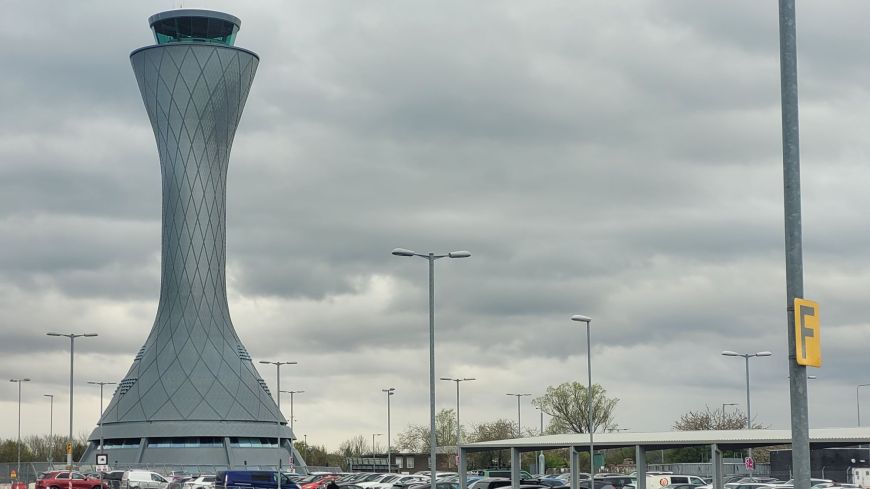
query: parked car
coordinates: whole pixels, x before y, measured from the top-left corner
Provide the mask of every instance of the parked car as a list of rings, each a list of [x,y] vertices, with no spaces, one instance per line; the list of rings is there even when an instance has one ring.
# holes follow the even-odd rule
[[[478,475],[484,478],[511,478],[511,469],[484,469],[476,471],[476,475]],[[524,470],[520,470],[520,480],[534,480],[530,473]]]
[[[612,485],[617,488],[621,488],[625,486],[633,484],[633,479],[626,475],[620,475],[607,475],[600,478],[597,474],[594,481],[598,482],[600,481]]]
[[[278,485],[278,473],[275,471],[268,471],[256,470],[246,471],[232,470],[218,472],[215,477],[214,489],[249,489],[253,488],[262,489],[277,489]],[[281,485],[282,489],[300,489],[300,486],[284,474],[280,474],[281,478]]]
[[[316,479],[308,482],[300,483],[301,489],[320,489],[326,486],[329,482],[337,480],[339,477],[338,475],[330,474],[328,475],[318,475],[312,476],[316,478]]]
[[[36,481],[36,489],[61,489],[68,488],[70,484],[70,478],[72,482],[73,489],[100,489],[100,479],[93,479],[79,472],[70,472],[58,470],[51,470],[53,471],[40,473],[42,477]],[[101,487],[108,489],[109,485],[103,482]]]
[[[166,489],[182,489],[185,483],[193,479],[192,477],[182,477],[184,478],[171,479]]]
[[[216,475],[201,475],[201,476],[189,479],[185,481],[183,485],[183,489],[213,489],[216,478]],[[290,478],[289,474],[287,477]]]
[[[647,475],[647,489],[654,489],[654,488],[667,486],[671,484],[688,484],[698,486],[706,485],[706,482],[702,478],[697,476],[665,474],[660,474],[656,475]]]
[[[774,489],[792,489],[794,486],[794,481],[795,480],[791,479],[785,482],[780,482],[768,483],[768,486]],[[826,483],[832,483],[833,481],[829,479],[824,479],[810,478],[810,485],[813,486],[817,484]]]
[[[159,473],[143,470],[129,470],[124,472],[121,481],[121,487],[125,489],[166,489],[170,482]]]
[[[108,489],[108,485],[104,482],[101,484],[101,480],[89,478],[79,472],[57,471],[51,471],[40,474],[41,478],[36,481],[35,486],[36,489],[65,489],[69,487],[71,479],[73,489]]]

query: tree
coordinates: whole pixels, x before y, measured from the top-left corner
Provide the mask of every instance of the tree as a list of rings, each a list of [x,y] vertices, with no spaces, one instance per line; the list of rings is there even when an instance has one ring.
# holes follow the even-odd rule
[[[588,402],[587,387],[578,382],[566,382],[555,387],[549,386],[545,394],[533,400],[532,404],[551,417],[547,431],[551,433],[588,433]],[[592,384],[592,431],[605,430],[616,427],[613,411],[620,399],[607,397],[605,388],[598,384]]]
[[[430,443],[430,429],[428,425],[409,425],[407,429],[401,432],[397,435],[396,448],[417,453],[424,453],[429,451]],[[455,411],[452,409],[442,409],[436,415],[435,421],[436,429],[436,446],[456,446],[456,422]]]
[[[370,452],[369,442],[365,435],[357,435],[342,442],[339,446],[338,452],[344,457],[359,457]]]
[[[712,410],[706,405],[704,411],[690,411],[682,415],[673,425],[673,429],[679,431],[718,430],[735,430],[744,429],[747,424],[745,414],[737,410],[728,412],[721,410]],[[762,428],[762,425],[754,425],[753,428]]]
[[[704,410],[685,412],[673,425],[673,429],[679,431],[720,430],[738,430],[745,429],[747,424],[746,414],[737,410],[727,412],[723,410],[712,410],[706,405]],[[690,447],[679,449],[668,450],[668,462],[697,462],[705,459],[708,455],[707,450],[699,447]],[[754,448],[753,455],[757,462],[762,463],[769,460],[769,448]],[[752,429],[762,429],[766,427],[753,422]],[[731,456],[741,456],[739,451],[731,453]]]
[[[492,422],[479,424],[474,426],[471,433],[468,438],[470,442],[478,442],[509,439],[516,437],[517,428],[515,422],[505,419],[499,419]],[[506,450],[490,450],[492,451],[474,452],[469,454],[469,466],[473,468],[504,467],[507,460],[509,460],[509,456]]]

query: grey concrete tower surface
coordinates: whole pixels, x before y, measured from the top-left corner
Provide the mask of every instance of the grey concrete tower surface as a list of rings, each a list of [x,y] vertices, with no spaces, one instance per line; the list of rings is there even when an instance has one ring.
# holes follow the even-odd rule
[[[289,440],[295,438],[235,330],[228,309],[225,274],[226,256],[226,177],[232,142],[260,59],[255,53],[233,46],[240,20],[228,14],[203,10],[181,9],[156,14],[149,19],[157,44],[132,51],[130,58],[157,144],[162,176],[162,269],[159,305],[153,327],[91,436],[82,463],[94,463],[101,432],[110,465],[145,463],[156,464],[236,466],[277,466],[280,459],[286,465],[293,450]]]

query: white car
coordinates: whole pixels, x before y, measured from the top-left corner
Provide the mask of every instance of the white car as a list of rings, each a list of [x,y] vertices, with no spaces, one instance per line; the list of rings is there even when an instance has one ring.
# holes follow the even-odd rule
[[[397,477],[395,474],[381,474],[373,478],[369,478],[363,482],[356,483],[355,485],[365,489],[369,489],[377,486],[383,482],[387,482],[387,478],[391,480]]]
[[[414,475],[399,475],[391,481],[386,481],[382,482],[374,488],[386,489],[390,489],[395,486],[404,487],[410,484],[417,483],[427,483],[431,480],[429,477]]]
[[[189,480],[183,483],[183,489],[209,489],[213,488],[216,479],[216,475],[204,475]]]
[[[129,470],[123,473],[121,481],[121,486],[130,489],[166,489],[169,483],[163,476],[155,472],[140,470]]]

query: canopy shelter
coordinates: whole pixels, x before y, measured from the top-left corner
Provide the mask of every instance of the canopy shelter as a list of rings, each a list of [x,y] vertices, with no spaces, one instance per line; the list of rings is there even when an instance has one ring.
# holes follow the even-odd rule
[[[705,431],[679,431],[648,433],[595,433],[594,448],[618,448],[635,447],[638,479],[636,489],[646,489],[646,451],[699,446],[710,446],[714,488],[722,488],[722,451],[787,444],[791,444],[791,430],[754,429],[750,430]],[[589,450],[589,434],[560,434],[543,436],[462,444],[459,449],[459,468],[461,489],[467,489],[467,454],[473,452],[507,449],[511,452],[512,489],[518,489],[520,477],[520,454],[524,452],[569,448],[571,467],[571,489],[578,489],[579,458],[577,453]],[[870,443],[870,428],[855,427],[851,428],[836,428],[810,429],[810,439],[811,449],[849,446]]]

